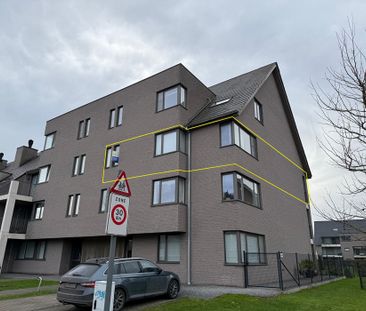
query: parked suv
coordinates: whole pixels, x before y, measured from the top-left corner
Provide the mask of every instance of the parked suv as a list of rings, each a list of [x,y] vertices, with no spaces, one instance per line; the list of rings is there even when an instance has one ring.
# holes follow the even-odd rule
[[[114,311],[121,311],[126,301],[160,295],[165,295],[172,300],[177,297],[180,289],[180,282],[179,277],[175,273],[164,271],[159,267],[147,259],[141,258],[123,258],[119,259],[115,259],[113,280],[115,283],[115,290],[113,306]],[[98,259],[92,259],[78,265],[61,277],[60,284],[57,293],[57,298],[59,302],[66,304],[71,304],[81,307],[90,307],[92,306],[95,281],[107,280],[108,261],[103,257]]]

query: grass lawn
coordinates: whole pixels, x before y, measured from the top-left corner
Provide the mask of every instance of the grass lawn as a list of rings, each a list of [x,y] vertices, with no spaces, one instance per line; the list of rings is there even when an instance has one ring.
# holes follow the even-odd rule
[[[166,303],[154,308],[145,309],[151,311],[178,311],[182,310],[199,311],[207,310],[214,311],[236,310],[265,311],[298,311],[311,310],[338,311],[342,310],[357,311],[366,311],[366,290],[360,290],[359,280],[356,278],[342,280],[310,289],[303,290],[293,294],[283,294],[276,297],[268,298],[260,298],[242,295],[225,295],[212,299],[207,300],[186,298],[178,299],[177,301]]]
[[[40,290],[39,292],[35,291],[27,293],[19,294],[4,295],[0,295],[0,301],[4,300],[15,299],[31,297],[38,296],[46,295],[50,294],[54,294],[56,293],[56,289],[48,289],[44,290]]]
[[[38,287],[39,281],[35,279],[0,279],[0,291],[21,289],[26,288],[31,288]],[[42,282],[42,286],[51,285],[56,285],[60,282],[49,280],[43,280]]]

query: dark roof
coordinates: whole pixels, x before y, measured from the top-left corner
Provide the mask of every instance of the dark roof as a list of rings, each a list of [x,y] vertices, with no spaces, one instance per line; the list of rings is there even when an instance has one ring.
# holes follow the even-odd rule
[[[254,97],[261,87],[272,73],[277,84],[284,108],[291,130],[301,161],[303,169],[307,172],[307,177],[311,178],[312,174],[307,160],[292,112],[286,93],[277,63],[272,63],[228,80],[212,86],[209,89],[216,95],[215,102],[210,102],[188,123],[188,127],[193,127],[200,124],[214,120],[232,115],[239,115],[243,112],[245,108]],[[231,98],[228,102],[215,106],[214,103]]]
[[[314,223],[315,241],[314,241],[316,245],[321,245],[321,237],[337,237],[341,235],[350,234],[362,234],[362,232],[366,232],[366,220],[348,220],[343,222],[341,221],[315,221]]]
[[[209,87],[209,88],[216,96],[216,102],[226,99],[231,98],[227,103],[215,106],[212,106],[213,102],[208,103],[205,108],[198,113],[189,123],[188,126],[190,127],[228,115],[233,114],[240,114],[248,102],[253,98],[255,94],[271,73],[277,64],[273,63],[223,82]]]

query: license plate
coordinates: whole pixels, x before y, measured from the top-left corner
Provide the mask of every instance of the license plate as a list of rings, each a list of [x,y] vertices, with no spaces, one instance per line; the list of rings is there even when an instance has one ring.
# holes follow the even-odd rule
[[[71,288],[75,289],[76,287],[76,283],[64,283],[64,287],[67,288]]]

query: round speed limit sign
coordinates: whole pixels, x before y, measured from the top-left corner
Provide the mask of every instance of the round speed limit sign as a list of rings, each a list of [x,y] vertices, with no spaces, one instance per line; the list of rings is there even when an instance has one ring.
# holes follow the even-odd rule
[[[111,211],[111,218],[114,224],[115,223],[117,225],[121,225],[126,221],[127,217],[127,212],[125,207],[121,204],[118,204],[114,206]]]

